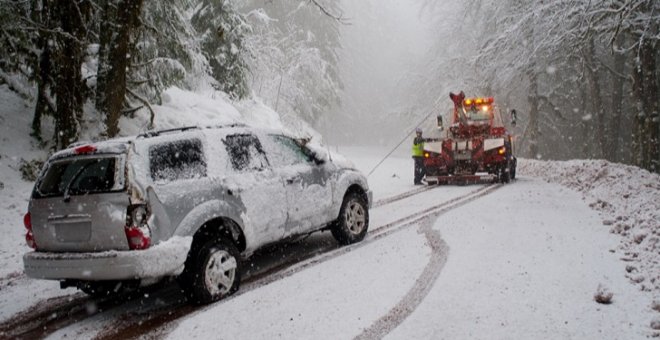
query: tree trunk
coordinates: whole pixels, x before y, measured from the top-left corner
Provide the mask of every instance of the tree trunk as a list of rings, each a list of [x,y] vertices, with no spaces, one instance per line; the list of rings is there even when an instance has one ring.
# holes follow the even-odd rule
[[[600,78],[598,68],[595,59],[596,50],[595,50],[593,36],[588,42],[586,51],[584,51],[584,56],[588,87],[589,91],[589,98],[591,103],[592,117],[587,123],[591,125],[593,130],[595,130],[595,146],[592,150],[592,158],[602,158],[607,154],[605,144],[605,124],[604,109],[600,85]]]
[[[644,127],[645,135],[642,142],[643,148],[643,166],[650,171],[660,173],[660,107],[658,89],[657,69],[655,56],[656,44],[648,40],[644,40],[640,48],[640,64],[642,71],[642,79],[646,100]]]
[[[540,136],[539,121],[540,110],[539,105],[540,104],[538,96],[538,75],[536,72],[534,63],[531,63],[527,72],[530,84],[529,83],[528,102],[530,106],[529,117],[529,122],[527,128],[529,137],[528,142],[529,157],[538,158],[539,154],[538,140]]]
[[[637,112],[635,116],[634,126],[633,159],[634,164],[653,172],[660,172],[660,138],[659,125],[658,80],[656,74],[655,45],[650,41],[645,39],[641,43],[638,54],[635,59],[635,63],[633,71],[633,91],[637,104]]]
[[[40,141],[42,140],[41,133],[41,120],[44,115],[55,113],[51,110],[49,94],[52,82],[51,48],[49,43],[50,39],[49,35],[45,33],[40,33],[37,39],[37,47],[41,52],[34,66],[37,86],[37,95],[32,127],[31,135]],[[46,27],[51,27],[48,3],[40,0],[34,0],[32,3],[32,21]]]
[[[623,118],[623,109],[624,93],[625,79],[618,75],[624,74],[626,62],[624,53],[615,53],[614,58],[614,70],[616,74],[612,75],[613,85],[613,91],[611,101],[612,116],[610,117],[607,131],[606,146],[607,154],[610,154],[609,160],[617,162],[625,162],[623,155],[629,150],[628,144],[624,144],[621,133],[621,129]]]
[[[126,92],[126,75],[130,62],[130,56],[133,45],[131,41],[131,34],[138,26],[143,0],[107,0],[104,4],[103,20],[101,26],[101,30],[96,102],[97,109],[105,119],[107,137],[115,137],[119,131],[118,124],[124,104],[124,100]]]
[[[87,24],[91,10],[90,2],[84,1],[60,1],[51,3],[53,15],[63,33],[58,33],[57,52],[57,66],[55,74],[55,91],[57,99],[57,110],[55,114],[56,127],[55,138],[57,149],[65,148],[71,143],[77,140],[78,136],[79,120],[82,116],[83,100],[83,83],[81,75],[81,66],[84,60],[86,44]]]

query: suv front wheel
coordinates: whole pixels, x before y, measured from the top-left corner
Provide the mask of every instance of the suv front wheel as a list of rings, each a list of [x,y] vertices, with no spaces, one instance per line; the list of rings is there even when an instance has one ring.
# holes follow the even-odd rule
[[[342,245],[346,245],[358,242],[364,239],[368,229],[369,217],[367,203],[362,196],[355,192],[351,192],[345,196],[340,210],[339,217],[332,227],[331,231],[335,239]]]
[[[200,248],[196,254],[192,262],[192,272],[185,278],[183,283],[191,298],[193,303],[200,304],[207,304],[224,298],[232,294],[238,290],[240,282],[240,265],[239,252],[233,243],[225,238],[218,239],[209,241]]]

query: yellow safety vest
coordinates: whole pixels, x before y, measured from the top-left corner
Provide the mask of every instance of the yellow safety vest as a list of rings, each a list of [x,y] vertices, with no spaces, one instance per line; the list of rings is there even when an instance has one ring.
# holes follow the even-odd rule
[[[412,152],[412,156],[415,157],[423,157],[424,151],[424,142],[422,142],[418,144],[415,144],[413,141]]]

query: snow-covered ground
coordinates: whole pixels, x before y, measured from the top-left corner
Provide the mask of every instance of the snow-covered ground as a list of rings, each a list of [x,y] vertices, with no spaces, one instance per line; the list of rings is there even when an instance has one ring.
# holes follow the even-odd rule
[[[207,306],[169,324],[165,333],[170,338],[288,339],[411,338],[442,339],[467,338],[486,339],[537,338],[634,339],[660,335],[660,331],[652,329],[653,322],[660,324],[660,278],[658,238],[660,234],[660,176],[632,167],[599,161],[547,162],[520,160],[519,179],[484,196],[380,237],[368,236],[363,245],[333,252],[328,259],[222,302]],[[27,137],[32,110],[0,86],[0,231],[6,237],[0,238],[0,323],[48,298],[78,294],[74,289],[59,290],[57,282],[31,280],[22,276],[22,254],[29,250],[24,244],[22,221],[32,184],[19,179],[20,161],[46,157]],[[215,122],[225,118],[213,103],[230,111],[230,118],[273,126],[278,118],[257,101],[227,108],[224,99],[190,100],[191,95],[173,90],[161,111],[160,126],[177,125],[177,112],[191,110]],[[483,186],[449,186],[433,189],[371,210],[371,226],[373,231],[409,214],[479,189]],[[412,190],[412,161],[403,148],[380,165],[368,178],[376,200]],[[91,338],[113,321],[113,313],[101,314],[50,334],[54,338]],[[329,148],[345,155],[367,174],[381,160],[388,150],[341,146]],[[611,304],[599,304],[593,299],[599,288],[613,293]],[[256,111],[270,112],[265,119]]]

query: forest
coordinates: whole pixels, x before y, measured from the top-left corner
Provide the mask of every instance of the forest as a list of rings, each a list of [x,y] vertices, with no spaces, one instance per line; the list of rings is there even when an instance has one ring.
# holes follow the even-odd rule
[[[209,0],[144,1],[140,0],[64,1],[35,0],[31,1],[3,0],[0,4],[0,26],[3,48],[0,54],[0,82],[8,85],[10,89],[35,105],[31,135],[38,140],[50,141],[54,149],[61,149],[79,139],[81,131],[102,125],[98,138],[111,138],[119,133],[118,122],[120,117],[133,115],[139,110],[147,110],[153,116],[152,105],[160,103],[162,91],[173,85],[192,91],[210,88],[224,93],[237,101],[254,94],[266,98],[274,97],[271,105],[283,115],[295,115],[311,122],[322,113],[324,108],[337,102],[339,85],[335,70],[336,61],[334,51],[338,47],[337,18],[331,16],[336,7],[332,1],[322,5],[315,2],[281,2]],[[55,122],[54,136],[43,136],[41,127],[44,117],[52,117]]]
[[[79,139],[83,131],[98,129],[98,140],[119,135],[118,119],[143,112],[155,115],[151,106],[160,104],[162,91],[173,85],[191,91],[215,89],[235,101],[257,96],[281,114],[283,120],[301,120],[314,127],[350,129],[340,122],[367,113],[345,109],[350,94],[343,90],[346,79],[340,71],[343,34],[350,30],[354,18],[344,14],[342,1],[300,0],[184,0],[162,1],[124,0],[86,0],[64,1],[42,0],[0,0],[0,82],[34,106],[31,136],[48,148],[61,149]],[[660,172],[660,117],[659,78],[660,2],[651,0],[557,0],[553,1],[491,0],[470,0],[452,4],[430,0],[411,1],[433,35],[432,45],[420,47],[421,60],[400,67],[410,71],[411,76],[399,83],[402,104],[378,122],[411,130],[422,115],[430,111],[442,111],[449,90],[497,97],[502,110],[516,109],[520,115],[519,154],[524,157],[543,159],[602,159],[639,166],[653,172]],[[53,119],[55,127],[53,135],[43,135],[43,119]]]
[[[438,38],[433,54],[446,56],[431,62],[434,73],[456,81],[453,87],[496,96],[505,107],[522,111],[525,121],[519,140],[524,157],[544,159],[600,159],[636,165],[654,172],[660,172],[659,62],[660,18],[660,2],[651,0],[609,0],[605,1],[573,0],[533,1],[509,0],[502,1],[470,0],[458,6],[450,17],[436,19]],[[420,93],[428,103],[444,85],[433,80]],[[443,5],[429,0],[426,4],[428,12],[439,12]]]

